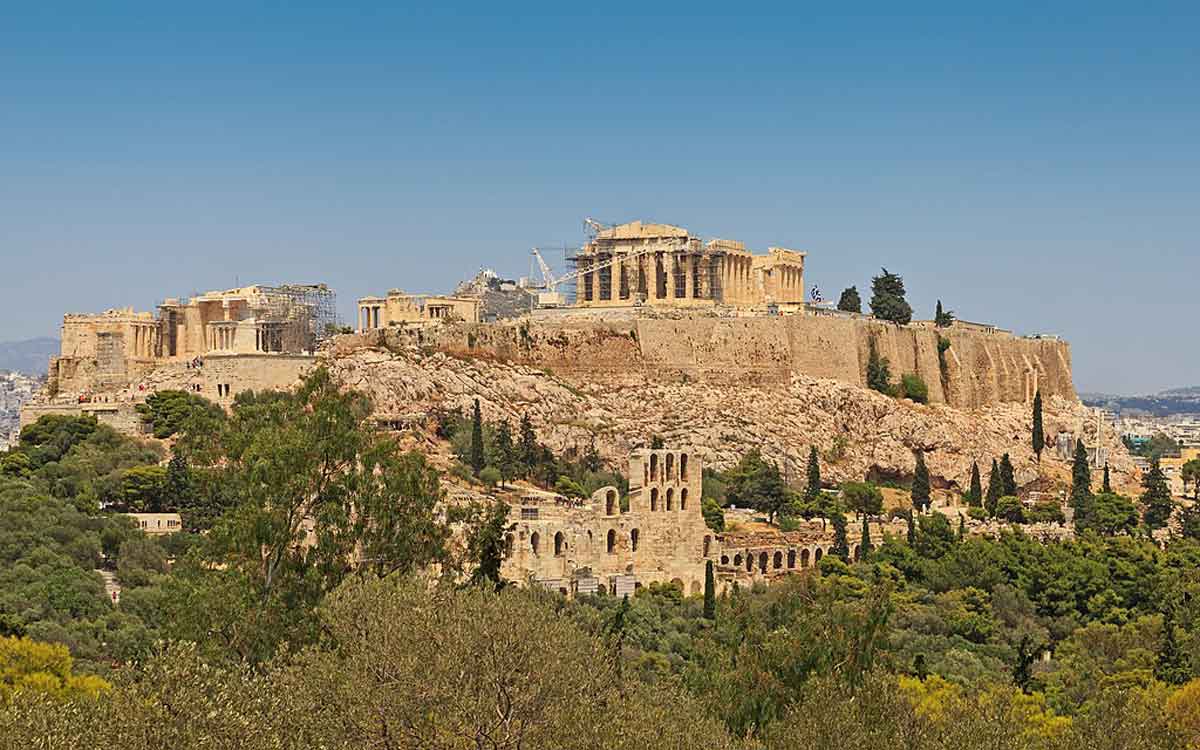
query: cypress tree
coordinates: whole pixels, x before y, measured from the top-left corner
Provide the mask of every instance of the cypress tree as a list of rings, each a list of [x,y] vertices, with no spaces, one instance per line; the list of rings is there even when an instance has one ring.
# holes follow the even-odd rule
[[[1072,474],[1072,485],[1070,499],[1070,503],[1077,513],[1086,506],[1092,495],[1090,487],[1091,475],[1087,451],[1081,439],[1077,441],[1073,459]]]
[[[470,463],[474,474],[478,476],[485,464],[481,409],[479,400],[475,398],[472,422],[472,429],[470,451]]]
[[[862,308],[861,297],[855,285],[842,290],[837,306],[838,310],[847,312],[862,313]]]
[[[521,417],[518,456],[523,476],[527,478],[533,474],[539,462],[539,452],[536,437],[528,413],[524,413]]]
[[[868,341],[869,348],[867,370],[867,383],[868,387],[881,393],[890,394],[892,390],[890,379],[890,365],[887,359],[879,355],[874,337]]]
[[[973,461],[971,474],[970,485],[968,496],[968,505],[972,507],[979,507],[982,505],[983,495],[981,483],[981,479],[978,465],[976,461]]]
[[[911,510],[906,512],[905,518],[907,530],[906,531],[906,541],[910,548],[915,547],[916,535],[915,522],[913,514]]]
[[[1002,485],[1002,496],[1016,496],[1018,491],[1014,470],[1009,454],[1005,453],[1002,457],[999,466]]]
[[[927,511],[930,504],[930,480],[928,470],[925,464],[922,451],[918,451],[911,492],[912,504],[917,511]]]
[[[1014,675],[1014,682],[1023,692],[1028,693],[1028,688],[1032,678],[1032,666],[1036,657],[1036,649],[1032,643],[1032,637],[1028,634],[1024,634],[1018,648],[1018,659]]]
[[[814,445],[810,449],[810,453],[807,468],[807,483],[805,495],[805,500],[811,503],[815,501],[820,497],[821,489],[821,481],[819,460],[817,450]]]
[[[1109,465],[1106,461],[1104,468],[1102,486],[1102,492],[1106,494],[1112,494]]]
[[[504,418],[497,427],[495,437],[495,452],[502,485],[514,478],[518,470],[518,459],[512,436],[511,426],[508,420]]]
[[[1144,508],[1144,521],[1149,528],[1156,529],[1166,526],[1174,506],[1173,500],[1164,474],[1161,469],[1157,458],[1151,458],[1151,470],[1143,476],[1143,492],[1141,498],[1141,502]]]
[[[994,515],[999,499],[1003,493],[1003,487],[999,467],[997,461],[993,459],[984,506],[989,515]]]
[[[905,288],[901,277],[888,271],[884,267],[880,276],[872,278],[872,298],[870,302],[872,313],[876,318],[906,325],[911,322],[912,314],[912,309],[905,298]]]
[[[865,560],[873,551],[874,547],[871,539],[868,520],[868,517],[865,513],[862,518],[862,529],[860,543],[860,559]]]
[[[961,514],[959,515],[958,538],[961,542],[965,537],[965,517]]]
[[[831,518],[831,521],[834,528],[834,541],[829,553],[848,563],[850,555],[847,533],[847,521],[845,516],[839,511],[835,511]]]
[[[715,590],[714,567],[711,559],[706,562],[705,586],[704,593],[703,616],[710,621],[715,619],[715,609],[716,603]]]
[[[925,653],[917,653],[914,660],[914,674],[919,680],[924,681],[928,676]]]
[[[1175,625],[1173,613],[1168,608],[1163,617],[1161,645],[1157,654],[1154,670],[1154,676],[1165,683],[1172,685],[1180,685],[1188,681],[1192,676],[1187,664],[1187,658],[1178,645],[1175,633]]]
[[[955,315],[951,312],[944,311],[942,305],[940,298],[937,302],[934,321],[936,327],[942,328],[949,327],[955,321]]]
[[[1045,446],[1045,441],[1043,419],[1043,408],[1042,399],[1039,389],[1035,394],[1033,405],[1032,426],[1032,446],[1039,463],[1042,452]]]

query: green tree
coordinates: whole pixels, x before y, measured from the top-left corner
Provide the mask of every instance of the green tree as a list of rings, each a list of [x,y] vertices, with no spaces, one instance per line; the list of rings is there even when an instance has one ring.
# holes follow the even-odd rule
[[[860,559],[866,560],[870,554],[874,551],[874,546],[872,542],[870,534],[868,516],[864,515],[862,518],[862,526],[860,544]]]
[[[1018,488],[1015,478],[1015,471],[1008,453],[1004,453],[1001,458],[999,465],[1003,496],[1016,496],[1018,492]]]
[[[902,324],[908,324],[912,318],[912,309],[905,297],[905,290],[902,278],[898,275],[890,273],[884,268],[881,275],[872,278],[872,298],[870,302],[872,313],[876,318]]]
[[[494,439],[495,445],[495,462],[502,484],[512,480],[520,472],[520,462],[516,447],[514,443],[510,424],[507,419],[503,419],[497,426]]]
[[[820,496],[822,489],[819,459],[816,447],[810,445],[810,452],[807,465],[805,500],[810,503],[815,503]]]
[[[789,496],[778,467],[775,463],[765,460],[758,449],[753,449],[741,457],[738,464],[727,473],[727,500],[732,504],[753,508],[767,514],[769,522],[774,522],[775,518],[789,501]]]
[[[521,476],[527,478],[534,474],[539,462],[540,451],[534,430],[528,413],[524,413],[521,418],[519,432],[519,447],[518,452],[521,469]]]
[[[1144,474],[1142,483],[1143,491],[1140,499],[1144,510],[1144,521],[1149,528],[1156,529],[1165,527],[1174,508],[1174,502],[1164,474],[1161,469],[1157,458],[1151,458],[1151,470]]]
[[[881,393],[892,395],[893,387],[891,383],[890,365],[886,357],[882,357],[878,354],[875,338],[871,337],[868,342],[869,351],[866,378],[868,387]]]
[[[1005,495],[998,499],[994,515],[998,518],[1014,523],[1024,523],[1026,519],[1023,506],[1019,498],[1009,495]]]
[[[218,405],[199,395],[180,390],[161,390],[149,395],[143,403],[136,405],[136,409],[143,423],[152,429],[154,437],[164,439],[174,436],[179,432],[189,428],[189,423],[197,419],[203,420],[201,424],[207,425],[214,420],[223,420],[225,411]]]
[[[837,305],[837,309],[845,312],[862,313],[862,304],[859,292],[854,285],[843,290],[841,294]]]
[[[479,400],[475,398],[474,402],[469,460],[474,474],[478,477],[485,465],[485,459],[482,418]]]
[[[850,554],[847,533],[847,520],[844,514],[839,511],[835,511],[830,518],[834,531],[834,541],[829,551],[830,554],[847,563],[849,562]]]
[[[1169,604],[1165,609],[1162,620],[1162,636],[1155,661],[1154,674],[1156,678],[1170,685],[1180,685],[1188,681],[1192,675],[1187,660],[1187,656],[1180,647],[1177,639],[1174,615],[1172,608]]]
[[[944,311],[940,298],[936,304],[936,309],[934,319],[935,326],[939,328],[943,328],[951,326],[955,320],[955,314],[951,311]]]
[[[715,620],[716,602],[714,568],[712,560],[707,560],[706,564],[703,612],[703,616],[710,621]]]
[[[1043,404],[1040,389],[1035,392],[1035,397],[1033,402],[1031,439],[1034,452],[1039,462],[1043,450],[1045,446],[1045,439],[1043,419]]]
[[[34,693],[60,700],[75,698],[91,699],[110,689],[110,685],[101,678],[91,675],[78,675],[73,673],[73,660],[68,649],[63,645],[38,642],[22,637],[0,637],[0,706],[4,705],[19,693]]]
[[[509,506],[500,500],[488,504],[474,503],[457,511],[453,516],[453,520],[463,523],[466,529],[465,536],[469,563],[473,568],[469,578],[472,583],[497,589],[504,586],[500,571],[506,550],[505,534],[508,530]]]
[[[701,508],[703,517],[708,528],[714,531],[720,532],[725,531],[724,512],[720,505],[713,498],[705,497],[702,502]]]
[[[985,498],[984,507],[988,514],[994,516],[999,498],[1003,496],[1003,484],[998,463],[993,458],[987,491]]]
[[[1112,493],[1110,471],[1109,464],[1106,462],[1104,466],[1102,485],[1102,492],[1107,493]]]
[[[1128,498],[1116,494],[1101,493],[1096,495],[1088,495],[1081,507],[1076,509],[1075,524],[1077,531],[1090,530],[1102,535],[1109,536],[1123,533],[1130,534],[1136,529],[1138,522],[1137,510]]]
[[[177,511],[192,507],[196,500],[196,491],[190,469],[186,458],[177,451],[168,462],[163,490],[163,503],[166,508]]]
[[[883,495],[878,486],[869,482],[847,482],[842,485],[842,499],[846,508],[857,515],[865,517],[879,514],[883,507]]]
[[[168,470],[160,466],[136,466],[123,471],[120,478],[120,484],[116,500],[119,507],[129,512],[162,512]]]
[[[917,374],[913,373],[902,374],[900,388],[904,397],[917,403],[928,404],[928,387],[924,380]]]
[[[981,483],[981,478],[977,462],[973,460],[970,479],[970,484],[967,496],[968,505],[971,507],[982,507],[983,493]]]
[[[1193,458],[1186,462],[1181,469],[1181,478],[1184,484],[1186,493],[1186,488],[1190,483],[1193,491],[1193,499],[1200,501],[1200,458]]]
[[[923,451],[917,451],[914,473],[911,490],[911,497],[913,508],[920,512],[928,511],[931,501],[931,490],[929,473],[924,460]]]
[[[1077,441],[1073,458],[1072,473],[1072,483],[1070,499],[1071,506],[1077,510],[1087,505],[1092,493],[1090,488],[1091,474],[1087,451],[1081,439]]]

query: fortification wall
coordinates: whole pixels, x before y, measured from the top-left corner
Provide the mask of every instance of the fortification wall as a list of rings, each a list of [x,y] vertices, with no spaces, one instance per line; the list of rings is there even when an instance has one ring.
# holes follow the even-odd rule
[[[889,362],[894,381],[903,374],[916,373],[927,383],[930,401],[960,408],[978,408],[999,403],[1031,401],[1035,392],[1077,400],[1072,378],[1069,345],[1059,340],[1022,338],[1003,332],[991,333],[964,327],[937,329],[897,325],[871,320],[810,316],[731,318],[698,315],[669,318],[633,318],[615,321],[578,318],[451,326],[419,333],[421,343],[452,353],[509,360],[551,370],[556,374],[614,383],[653,380],[787,385],[794,373],[864,386],[871,342]],[[394,331],[379,333],[377,339],[342,341],[342,348],[382,342],[387,335],[407,335]],[[949,348],[939,356],[939,339],[949,341]]]

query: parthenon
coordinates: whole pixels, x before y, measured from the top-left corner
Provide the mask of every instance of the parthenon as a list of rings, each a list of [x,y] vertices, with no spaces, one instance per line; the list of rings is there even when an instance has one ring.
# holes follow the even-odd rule
[[[755,255],[740,241],[715,239],[706,242],[681,227],[636,221],[601,230],[573,259],[578,273],[576,280],[576,306],[620,306],[645,303],[658,305],[701,306],[718,304],[745,307],[802,304],[804,300],[804,252],[771,246],[764,255]]]

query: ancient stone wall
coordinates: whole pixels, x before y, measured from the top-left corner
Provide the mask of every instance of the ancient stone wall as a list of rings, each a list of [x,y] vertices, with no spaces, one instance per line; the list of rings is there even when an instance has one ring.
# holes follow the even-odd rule
[[[991,333],[962,326],[940,329],[897,325],[880,321],[804,315],[730,318],[700,315],[604,321],[571,318],[555,321],[528,321],[450,327],[422,334],[429,345],[479,356],[492,356],[547,368],[560,375],[585,374],[589,380],[630,381],[658,380],[787,385],[796,374],[864,386],[871,342],[889,360],[893,381],[908,373],[919,375],[928,386],[930,402],[972,409],[1002,403],[1031,401],[1035,392],[1077,400],[1072,378],[1069,344],[1058,340],[1023,338],[1002,332]],[[950,348],[939,354],[939,340],[947,341]]]

